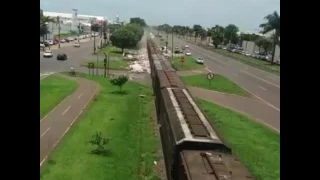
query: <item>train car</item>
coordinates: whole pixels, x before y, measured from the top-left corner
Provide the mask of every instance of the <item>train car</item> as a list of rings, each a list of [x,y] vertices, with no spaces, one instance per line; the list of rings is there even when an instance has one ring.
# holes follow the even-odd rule
[[[156,98],[157,118],[160,125],[160,132],[167,175],[168,180],[223,180],[235,179],[244,180],[253,179],[248,171],[231,153],[231,149],[224,144],[221,137],[218,135],[205,116],[196,104],[182,81],[166,58],[162,55],[157,53],[157,47],[153,41],[148,40],[148,45],[151,73],[153,84],[153,88]]]
[[[230,154],[222,153],[214,151],[202,151],[188,150],[184,150],[180,152],[179,159],[179,169],[175,180],[253,180],[254,178],[240,161]]]
[[[159,101],[159,114],[160,132],[165,160],[168,179],[176,179],[179,173],[179,168],[180,164],[179,157],[179,153],[183,150],[209,150],[223,152],[230,154],[231,150],[225,145],[209,123],[204,115],[193,100],[186,89],[176,88],[163,88],[161,91],[161,97]]]

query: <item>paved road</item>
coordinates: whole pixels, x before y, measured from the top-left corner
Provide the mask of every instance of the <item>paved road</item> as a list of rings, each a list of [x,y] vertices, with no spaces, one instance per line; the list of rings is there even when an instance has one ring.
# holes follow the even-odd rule
[[[232,59],[220,55],[214,52],[202,48],[193,44],[189,43],[181,39],[174,37],[174,47],[183,45],[188,44],[193,56],[196,57],[202,56],[201,57],[205,58],[205,64],[208,68],[208,70],[221,74],[227,77],[239,85],[243,88],[250,92],[258,99],[266,103],[270,106],[275,109],[280,113],[280,77],[275,75],[258,69],[244,64]],[[172,38],[169,34],[169,47],[171,47]],[[156,42],[161,42],[156,39],[155,39]]]
[[[80,62],[86,59],[86,58],[90,58],[93,51],[93,40],[86,42],[81,43],[80,39],[81,46],[80,48],[76,48],[72,46],[67,47],[63,47],[59,49],[53,49],[52,51],[54,55],[54,57],[50,58],[44,58],[40,53],[40,73],[51,72],[55,72],[68,71],[70,66],[79,67],[80,67]],[[57,61],[55,56],[59,53],[66,53],[68,57],[68,61]],[[96,42],[98,42],[98,39],[96,39]]]
[[[88,104],[88,103],[94,96],[97,90],[98,86],[97,84],[91,81],[83,79],[77,79],[79,86],[77,90],[71,95],[64,100],[52,111],[45,117],[40,121],[40,167],[47,158],[51,152],[54,148],[77,119]]]

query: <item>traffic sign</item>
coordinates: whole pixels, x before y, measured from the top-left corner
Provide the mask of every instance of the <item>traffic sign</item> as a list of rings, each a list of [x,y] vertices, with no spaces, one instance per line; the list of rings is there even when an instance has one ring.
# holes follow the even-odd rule
[[[214,74],[210,72],[207,74],[207,79],[210,80],[212,80],[214,78]]]
[[[181,56],[180,61],[183,63],[185,60],[184,56]]]

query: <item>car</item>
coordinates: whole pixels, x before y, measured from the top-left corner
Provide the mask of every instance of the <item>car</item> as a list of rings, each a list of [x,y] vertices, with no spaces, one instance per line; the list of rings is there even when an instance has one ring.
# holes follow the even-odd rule
[[[53,41],[51,40],[46,40],[45,42],[49,44],[50,46],[54,45]]]
[[[191,56],[191,52],[187,50],[185,53],[185,55],[190,56]]]
[[[57,60],[63,60],[61,61],[67,60],[67,55],[63,53],[64,54],[58,54],[57,56]]]
[[[189,45],[185,45],[185,48],[189,48]]]
[[[45,45],[41,43],[40,44],[40,48],[45,48]]]
[[[224,47],[221,49],[226,50],[227,50],[227,47]]]
[[[204,59],[202,57],[198,57],[196,60],[197,63],[199,64],[203,64],[204,63]]]
[[[67,37],[68,41],[73,41],[75,39],[72,37],[68,37],[68,39]]]
[[[47,57],[51,58],[49,57],[53,57],[53,54],[51,50],[46,50],[43,55],[43,57],[47,58]]]
[[[67,41],[65,39],[61,39],[60,42],[61,43],[65,43]]]
[[[79,42],[75,42],[74,45],[74,47],[80,47],[80,43]]]

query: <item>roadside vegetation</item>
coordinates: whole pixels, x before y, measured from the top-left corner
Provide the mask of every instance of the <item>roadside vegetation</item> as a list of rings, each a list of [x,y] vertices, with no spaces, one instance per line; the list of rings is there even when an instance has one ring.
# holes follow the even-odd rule
[[[201,64],[196,63],[196,61],[193,57],[189,56],[185,56],[185,61],[182,63],[180,59],[180,57],[174,57],[172,63],[173,69],[174,67],[177,71],[188,70],[204,68],[205,66]]]
[[[78,86],[78,84],[74,81],[60,77],[54,75],[50,75],[50,76],[42,80],[40,80],[40,119],[41,119],[48,113],[66,97],[74,92]]]
[[[185,76],[181,77],[185,84],[189,86],[193,86],[206,89],[213,90],[226,93],[233,94],[241,96],[249,97],[250,96],[249,93],[230,80],[223,76],[218,74],[215,74],[213,79],[211,81],[211,85],[209,82],[206,74],[199,74],[201,75],[197,75]]]
[[[257,179],[264,180],[280,180],[280,134],[266,127],[243,115],[226,108],[220,106],[203,100],[198,100],[198,103],[203,110],[207,114],[213,125],[217,127],[224,138],[231,147],[236,156],[247,166],[250,171]]]
[[[123,60],[110,60],[109,63],[109,69],[116,70],[128,70],[129,68],[127,61]],[[96,69],[97,66],[99,70],[100,69],[104,69],[104,63],[103,59],[100,59],[97,65],[97,61],[95,60],[91,60],[85,61],[81,63],[81,66],[88,67],[88,63],[94,63]]]

